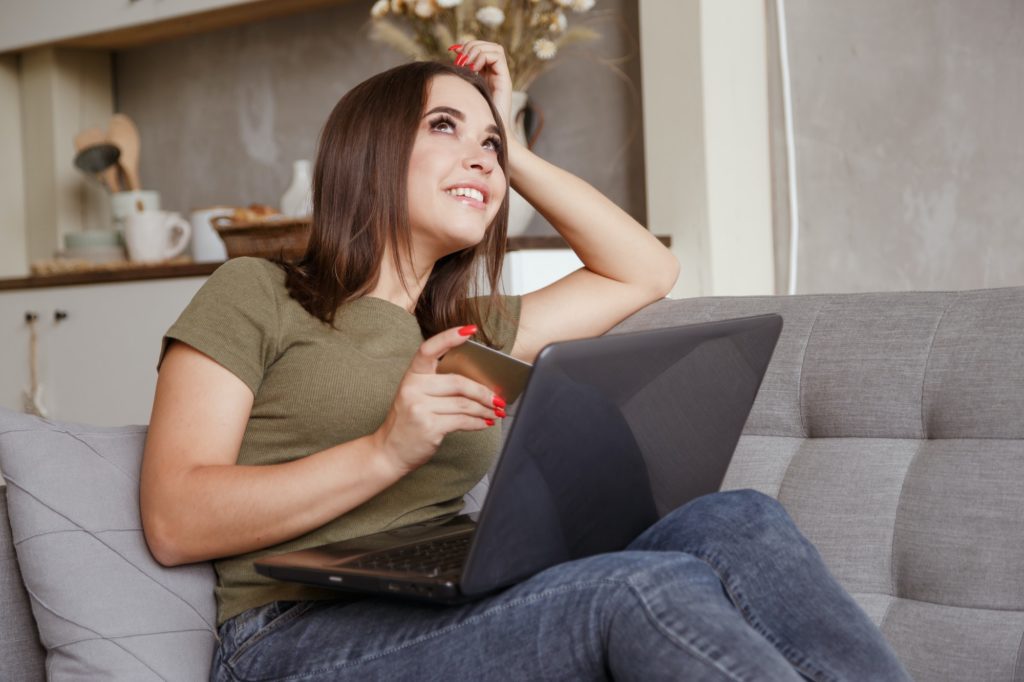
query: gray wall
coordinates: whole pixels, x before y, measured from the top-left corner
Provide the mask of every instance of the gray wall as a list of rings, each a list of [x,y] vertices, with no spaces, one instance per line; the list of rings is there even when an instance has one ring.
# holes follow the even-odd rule
[[[1021,122],[1024,109],[1024,4],[1018,0],[867,0],[853,1],[789,0],[787,5],[801,222],[798,293],[998,287],[1024,284],[1024,133]],[[781,140],[781,106],[775,97],[773,121],[776,186],[776,252],[778,291],[785,294],[788,275],[788,220]]]
[[[372,1],[360,0],[337,7],[212,32],[116,53],[116,107],[137,121],[142,141],[141,174],[143,187],[160,190],[165,208],[182,211],[220,203],[236,205],[259,202],[277,205],[290,180],[292,159],[313,158],[319,130],[336,101],[351,87],[371,75],[404,61],[397,53],[364,37]],[[638,22],[636,0],[602,0],[586,20],[606,37],[599,44],[569,53],[530,88],[530,95],[544,114],[544,127],[534,151],[590,182],[639,220],[645,221],[644,172],[639,90]],[[619,73],[599,60],[630,55]],[[547,234],[553,229],[538,216],[528,232]],[[581,15],[570,15],[570,21],[576,23]]]

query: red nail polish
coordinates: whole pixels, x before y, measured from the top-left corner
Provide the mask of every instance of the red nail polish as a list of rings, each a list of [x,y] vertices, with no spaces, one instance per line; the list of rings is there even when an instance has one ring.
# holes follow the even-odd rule
[[[458,58],[457,58],[455,62],[456,66],[461,67],[465,65],[468,60],[468,56],[464,54],[460,54]]]
[[[462,336],[470,336],[476,333],[477,329],[477,325],[467,325],[460,328],[457,332]]]
[[[449,52],[456,51],[456,52],[462,49],[462,45],[460,44],[452,44],[448,49]]]
[[[498,396],[495,396],[492,401],[493,405],[497,408],[504,408],[507,404],[505,400]]]
[[[488,418],[484,420],[487,425],[489,426],[493,426],[494,424],[494,420]]]
[[[493,411],[495,411],[495,415],[500,418],[505,418],[506,414],[504,410],[500,408],[497,408]]]

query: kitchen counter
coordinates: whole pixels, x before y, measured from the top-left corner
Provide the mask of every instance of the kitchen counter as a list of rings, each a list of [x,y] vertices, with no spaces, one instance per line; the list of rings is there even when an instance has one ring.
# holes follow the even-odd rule
[[[162,266],[142,265],[136,268],[123,268],[115,270],[101,270],[34,276],[19,278],[0,279],[0,291],[31,289],[49,287],[178,278],[185,277],[208,276],[220,266],[221,262],[168,264]],[[541,235],[533,236],[514,237],[509,239],[508,251],[551,249],[564,249],[569,247],[560,235]],[[667,246],[671,247],[671,237],[659,235],[658,239]]]
[[[143,266],[113,270],[104,270],[86,271],[14,278],[0,279],[0,291],[29,289],[75,285],[92,284],[186,277],[209,276],[222,262],[204,262],[202,263],[183,263],[160,266]]]

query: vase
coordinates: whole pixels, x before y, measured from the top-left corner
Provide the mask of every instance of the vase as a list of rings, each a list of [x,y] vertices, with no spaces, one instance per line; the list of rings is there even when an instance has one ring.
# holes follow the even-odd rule
[[[290,184],[281,199],[281,213],[286,216],[295,217],[302,217],[309,216],[312,212],[312,163],[308,160],[295,160],[293,164],[293,176]]]
[[[510,187],[508,228],[507,233],[509,237],[524,235],[537,210],[525,199]],[[521,143],[525,145],[527,141],[525,126],[525,114],[528,101],[528,96],[526,92],[516,90],[512,92],[511,120],[513,121],[511,134]]]

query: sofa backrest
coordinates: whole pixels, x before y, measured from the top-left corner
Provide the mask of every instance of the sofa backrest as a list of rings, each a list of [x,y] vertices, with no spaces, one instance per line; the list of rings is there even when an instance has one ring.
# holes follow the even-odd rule
[[[45,680],[44,664],[45,652],[40,643],[37,629],[16,559],[7,512],[6,486],[0,484],[0,615],[0,680],[7,682],[35,682]]]
[[[785,327],[725,480],[724,488],[752,487],[778,498],[819,550],[835,575],[878,623],[916,680],[1024,680],[1024,331],[1024,286],[976,291],[706,298],[658,302],[637,313],[610,333],[775,312],[782,314]]]

